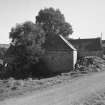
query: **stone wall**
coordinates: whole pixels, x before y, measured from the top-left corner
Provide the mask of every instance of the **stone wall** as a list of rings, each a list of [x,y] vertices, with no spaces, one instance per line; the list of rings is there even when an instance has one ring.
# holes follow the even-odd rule
[[[44,61],[49,70],[51,70],[53,72],[66,72],[72,70],[73,70],[74,65],[73,58],[73,51],[48,51],[47,53],[46,51],[46,55],[45,53],[43,60],[44,58]]]

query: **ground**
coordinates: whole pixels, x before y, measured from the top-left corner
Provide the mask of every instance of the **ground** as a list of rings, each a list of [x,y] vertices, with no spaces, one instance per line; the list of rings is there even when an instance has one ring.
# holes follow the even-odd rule
[[[77,70],[75,72],[63,73],[60,75],[55,76],[50,78],[41,79],[39,80],[34,78],[30,78],[23,80],[15,80],[14,78],[10,78],[6,80],[0,80],[0,105],[36,105],[34,104],[41,105],[71,105],[69,104],[76,105],[86,105],[95,104],[100,105],[96,103],[105,103],[104,102],[105,96],[104,92],[105,94],[105,61],[99,58],[94,58],[94,61],[93,59],[92,64],[88,63],[91,61],[89,57],[88,59],[84,59],[87,60],[82,62],[86,62],[82,64],[81,62],[77,63],[80,65],[79,68],[79,69],[83,71],[78,71],[78,67]],[[102,105],[104,104],[99,104]]]
[[[15,80],[14,78],[10,78],[5,80],[1,80],[0,83],[0,99],[1,101],[7,98],[10,98],[16,96],[20,96],[34,91],[41,90],[46,89],[44,88],[49,88],[56,85],[66,82],[70,80],[76,79],[77,76],[78,78],[85,75],[88,75],[86,71],[86,74],[84,74],[77,72],[70,72],[68,73],[63,73],[60,75],[55,76],[53,77],[41,79],[37,79],[33,78],[35,79],[30,78],[22,80]]]
[[[28,95],[23,95],[21,96],[8,99],[5,100],[0,102],[0,105],[36,105],[34,104],[41,105],[59,105],[59,101],[60,103],[60,105],[69,104],[76,105],[86,104],[87,99],[89,103],[89,97],[92,97],[94,95],[98,95],[98,92],[105,91],[105,71],[102,72],[88,75],[86,75],[77,79],[69,80],[51,87],[52,88],[46,88],[42,90],[38,90],[27,94]]]

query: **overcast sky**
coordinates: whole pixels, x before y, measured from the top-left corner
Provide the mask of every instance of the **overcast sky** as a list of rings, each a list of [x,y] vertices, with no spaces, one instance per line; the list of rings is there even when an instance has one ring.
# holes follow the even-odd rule
[[[21,23],[27,20],[35,21],[35,17],[38,13],[40,9],[47,7],[50,7],[59,8],[64,15],[66,19],[66,21],[70,23],[72,25],[74,32],[72,36],[75,38],[81,37],[82,38],[86,38],[97,37],[101,36],[101,31],[103,34],[102,38],[105,39],[105,0],[0,0],[0,43],[9,43],[9,33],[12,27],[16,25],[16,23]]]

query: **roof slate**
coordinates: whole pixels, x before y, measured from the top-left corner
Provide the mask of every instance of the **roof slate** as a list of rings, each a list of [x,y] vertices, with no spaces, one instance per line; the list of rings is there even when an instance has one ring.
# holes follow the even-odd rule
[[[79,50],[92,51],[102,50],[102,42],[101,38],[97,37],[99,38],[85,39],[69,39],[68,41],[72,43],[75,47],[76,48]]]
[[[70,50],[73,51],[74,50],[74,47],[71,47],[72,45],[63,36],[60,36],[60,35],[57,36],[57,35],[55,36],[55,35],[51,35],[46,37],[45,45],[44,45],[47,50]],[[68,43],[69,43],[69,44]],[[70,46],[71,45],[71,46]]]

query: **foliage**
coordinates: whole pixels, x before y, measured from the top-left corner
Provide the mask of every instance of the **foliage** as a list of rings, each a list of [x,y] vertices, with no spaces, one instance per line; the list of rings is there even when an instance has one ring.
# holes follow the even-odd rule
[[[45,34],[43,30],[40,25],[37,25],[29,21],[27,22],[22,23],[24,24],[17,24],[16,27],[14,27],[11,29],[10,36],[9,36],[11,40],[11,44],[6,54],[5,60],[5,64],[6,62],[10,68],[10,70],[12,66],[12,69],[17,70],[19,67],[20,72],[23,72],[22,70],[30,69],[28,67],[32,64],[36,64],[40,58],[43,53],[44,53],[44,49],[42,47],[43,42],[44,44],[45,38]],[[23,71],[25,72],[27,72],[27,71]]]
[[[46,8],[44,9],[39,11],[38,16],[36,16],[36,22],[37,24],[41,24],[43,27],[43,28],[47,35],[50,35],[48,34],[52,33],[56,35],[59,35],[60,34],[66,37],[67,35],[68,37],[68,35],[73,33],[72,26],[68,23],[66,22],[64,16],[60,11],[61,10],[57,9],[56,10],[52,8]]]
[[[2,48],[4,47],[0,48],[0,59],[3,59],[5,54],[7,50],[7,48]]]
[[[38,68],[38,72],[40,74],[39,70],[40,71],[42,71],[41,67],[40,70],[38,65],[44,65],[42,62],[38,64],[39,60],[44,53],[44,50],[46,50],[42,47],[45,41],[45,34],[47,37],[47,35],[51,36],[52,35],[62,35],[66,37],[67,36],[73,33],[72,26],[68,23],[66,22],[63,14],[58,9],[56,10],[52,8],[48,8],[46,9],[40,10],[38,16],[36,16],[36,24],[30,21],[27,21],[21,24],[16,24],[16,26],[12,28],[10,34],[9,32],[9,37],[11,40],[10,46],[7,51],[5,55],[4,62],[4,64],[8,64],[6,65],[5,65],[7,70],[11,70],[8,73],[8,75],[12,76],[13,73],[13,75],[15,74],[16,76],[18,72],[19,76],[22,72],[24,75],[30,75],[29,71],[30,72],[32,71],[28,70],[32,67],[36,66],[36,69]],[[37,70],[35,70],[33,71],[37,71]]]

